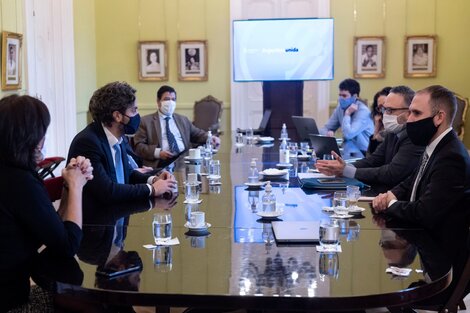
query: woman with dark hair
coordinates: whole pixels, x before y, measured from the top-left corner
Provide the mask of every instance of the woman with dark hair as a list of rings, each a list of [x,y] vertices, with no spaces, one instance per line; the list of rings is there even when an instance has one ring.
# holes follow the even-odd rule
[[[78,249],[82,235],[82,209],[81,205],[82,189],[88,180],[93,179],[90,161],[80,156],[73,158],[62,172],[65,188],[58,213],[56,212],[49,198],[43,182],[37,174],[36,167],[44,143],[46,131],[50,121],[50,115],[45,104],[39,100],[29,96],[11,95],[0,100],[0,263],[0,312],[20,307],[32,311],[41,311],[41,308],[32,307],[28,302],[32,300],[30,296],[30,280],[39,248],[44,245],[48,252],[60,258],[74,256]]]
[[[375,94],[373,101],[371,113],[372,118],[374,122],[374,132],[370,139],[369,145],[367,151],[368,155],[372,154],[378,146],[384,139],[384,126],[382,120],[382,112],[381,110],[385,101],[385,99],[390,92],[391,87],[385,87]]]

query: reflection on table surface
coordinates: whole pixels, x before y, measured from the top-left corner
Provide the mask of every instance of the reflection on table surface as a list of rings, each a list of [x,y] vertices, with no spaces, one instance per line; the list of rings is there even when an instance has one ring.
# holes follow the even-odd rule
[[[372,296],[397,293],[418,282],[430,283],[446,277],[453,261],[443,254],[439,241],[417,227],[395,227],[387,230],[385,221],[374,218],[367,203],[358,203],[367,210],[348,219],[339,219],[341,253],[318,253],[314,245],[276,245],[270,221],[262,218],[256,213],[261,209],[262,188],[252,189],[245,187],[251,158],[257,158],[259,170],[274,167],[279,157],[274,149],[248,145],[214,155],[221,162],[220,183],[212,185],[204,173],[204,162],[188,162],[181,158],[177,161],[175,173],[180,193],[176,199],[158,199],[152,206],[146,201],[123,204],[118,206],[98,208],[85,219],[83,244],[79,254],[79,263],[84,275],[82,287],[91,290],[104,289],[137,290],[141,294],[156,295],[152,301],[149,296],[134,303],[178,305],[189,303],[199,296],[232,296],[243,307],[239,297],[254,296],[273,300],[272,306],[287,304],[277,303],[273,299],[322,299],[327,298]],[[313,168],[313,161],[292,160],[295,164],[283,179],[272,183],[278,204],[282,204],[283,214],[276,220],[316,220],[329,217],[329,213],[322,211],[323,206],[331,206],[331,198],[328,193],[303,192],[295,173]],[[120,277],[105,285],[96,280],[95,270],[111,260],[124,262],[131,251],[134,259],[138,256],[143,266],[142,270]],[[172,237],[178,237],[179,244],[148,249],[143,246],[155,243],[152,228],[153,215],[158,212],[172,213]],[[184,203],[183,187],[187,173],[195,171],[200,174],[202,203]],[[206,221],[212,225],[205,231],[192,231],[184,227],[192,211],[204,211]],[[407,277],[385,272],[390,266],[412,269]],[[164,295],[180,295],[179,300],[162,300]],[[227,297],[217,304],[233,305]],[[257,307],[256,302],[250,302],[248,306]],[[265,303],[259,302],[259,306],[270,307]],[[369,299],[369,306],[377,304]],[[401,301],[406,301],[406,295],[402,295]]]

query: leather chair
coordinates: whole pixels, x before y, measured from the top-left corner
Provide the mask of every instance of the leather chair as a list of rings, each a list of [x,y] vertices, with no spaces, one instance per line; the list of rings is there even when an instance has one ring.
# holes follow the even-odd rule
[[[200,100],[195,102],[194,109],[194,119],[193,124],[197,127],[206,131],[212,131],[212,134],[217,136],[221,134],[220,127],[220,122],[223,109],[223,102],[210,95]]]
[[[469,102],[468,98],[463,97],[459,95],[455,94],[457,101],[457,109],[455,117],[452,126],[461,140],[463,140],[464,134],[464,129],[467,111]]]

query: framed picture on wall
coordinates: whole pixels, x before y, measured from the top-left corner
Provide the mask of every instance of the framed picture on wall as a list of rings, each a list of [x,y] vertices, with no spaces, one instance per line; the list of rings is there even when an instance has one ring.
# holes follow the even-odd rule
[[[2,90],[12,90],[21,88],[21,74],[22,66],[21,62],[22,58],[22,35],[20,34],[9,32],[4,31],[2,34]]]
[[[381,36],[365,36],[361,37],[354,37],[354,78],[381,78],[385,77],[385,37]]]
[[[405,58],[404,77],[436,77],[436,65],[437,37],[430,35],[428,36],[407,36],[405,43]]]
[[[139,80],[144,81],[164,81],[168,80],[167,59],[167,48],[166,41],[139,41],[138,46]]]
[[[178,41],[178,79],[181,81],[208,81],[208,68],[207,41],[203,40],[195,40],[193,41]]]

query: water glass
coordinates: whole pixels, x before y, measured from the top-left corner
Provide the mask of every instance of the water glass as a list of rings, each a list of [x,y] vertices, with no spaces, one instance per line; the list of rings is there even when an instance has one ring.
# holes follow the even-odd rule
[[[200,188],[198,182],[191,182],[189,181],[185,183],[185,199],[187,202],[194,203],[199,201]]]
[[[220,178],[220,161],[218,160],[211,160],[209,163],[209,179],[212,181],[218,181]]]
[[[301,142],[300,145],[300,149],[303,156],[307,156],[307,153],[309,149],[309,145],[308,142]]]
[[[155,242],[157,245],[161,243],[162,242],[170,240],[172,236],[172,218],[170,213],[155,213],[154,216],[152,225],[153,230],[153,234]]]
[[[246,132],[246,136],[247,140],[252,140],[254,135],[253,131],[253,127],[252,129],[251,127],[247,129]]]
[[[170,246],[157,246],[153,251],[153,257],[154,269],[159,272],[167,272],[171,271],[172,267],[172,247]]]
[[[321,221],[320,225],[319,234],[320,244],[324,249],[329,250],[335,250],[339,242],[339,235],[340,231],[338,223],[334,220],[323,220],[325,221]]]
[[[290,156],[291,158],[296,157],[297,157],[298,150],[298,146],[296,142],[289,142],[288,144],[288,148],[290,152]]]
[[[361,195],[360,189],[358,186],[348,185],[346,191],[349,202],[349,207],[351,208],[355,208],[357,204],[358,200]]]
[[[349,200],[345,191],[337,191],[335,193],[334,191],[333,202],[333,206],[335,214],[340,215],[346,215],[348,214]]]
[[[244,138],[242,133],[237,133],[235,137],[235,145],[238,147],[240,147],[244,145]]]

